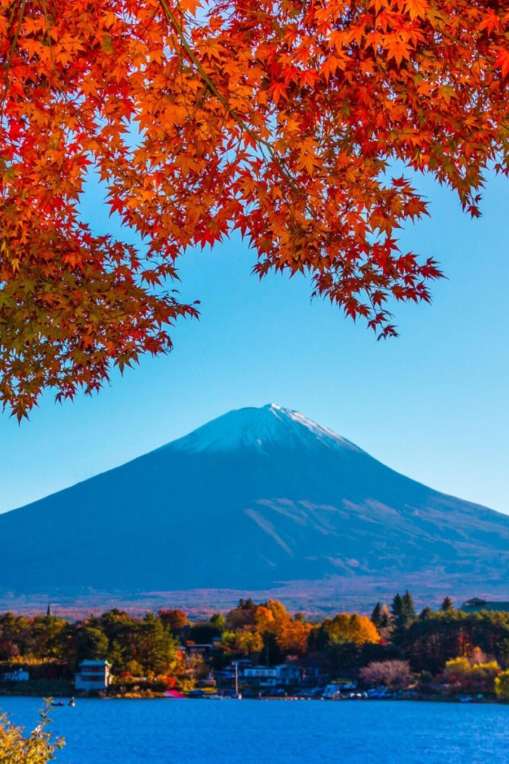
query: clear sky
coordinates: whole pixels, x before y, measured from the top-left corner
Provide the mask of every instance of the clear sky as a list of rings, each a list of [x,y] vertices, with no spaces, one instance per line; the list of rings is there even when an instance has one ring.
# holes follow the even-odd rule
[[[335,308],[318,300],[310,301],[311,285],[303,278],[270,277],[261,282],[250,273],[255,257],[238,237],[213,251],[189,254],[181,260],[182,297],[201,300],[202,320],[182,322],[174,332],[175,349],[169,357],[148,358],[122,378],[114,373],[111,384],[97,396],[57,405],[49,394],[28,421],[19,425],[5,413],[0,416],[0,511],[10,510],[125,462],[158,447],[233,408],[277,403],[300,411],[351,440],[394,469],[442,491],[509,513],[508,467],[509,463],[509,333],[508,180],[490,177],[484,197],[482,219],[473,221],[461,212],[456,195],[424,178],[419,184],[431,200],[431,217],[402,233],[404,247],[438,258],[449,279],[433,286],[433,306],[396,306],[396,320],[402,336],[380,343],[362,323],[354,325]],[[96,231],[119,233],[114,221],[109,220],[96,189],[91,188],[84,203],[85,214]]]

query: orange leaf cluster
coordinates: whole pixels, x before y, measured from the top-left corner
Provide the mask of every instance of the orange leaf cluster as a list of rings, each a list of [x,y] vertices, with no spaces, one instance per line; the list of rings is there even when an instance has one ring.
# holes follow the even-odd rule
[[[429,300],[428,282],[440,275],[436,262],[399,251],[396,233],[401,226],[426,214],[426,204],[405,178],[389,178],[390,166],[398,162],[413,170],[429,172],[458,192],[463,207],[476,216],[486,167],[508,173],[509,2],[481,0],[210,0],[204,5],[191,0],[0,0],[0,173],[2,181],[0,204],[0,400],[22,418],[48,386],[64,398],[100,387],[113,363],[123,368],[144,352],[159,353],[171,349],[170,327],[179,316],[196,316],[196,305],[180,304],[174,291],[164,292],[165,281],[177,278],[176,260],[188,247],[214,245],[236,228],[247,237],[257,256],[255,271],[261,276],[271,270],[310,274],[316,293],[341,306],[349,317],[363,316],[381,337],[395,333],[386,306],[388,300]],[[109,207],[144,240],[139,250],[109,236],[96,236],[79,218],[79,200],[88,175],[95,172],[107,189]]]

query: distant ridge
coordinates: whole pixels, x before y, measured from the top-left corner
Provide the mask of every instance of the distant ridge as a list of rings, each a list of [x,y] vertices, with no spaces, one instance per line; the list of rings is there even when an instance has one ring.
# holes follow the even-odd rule
[[[296,602],[371,602],[410,585],[416,596],[439,598],[445,592],[465,599],[475,594],[508,598],[509,516],[440,493],[396,473],[341,436],[294,411],[272,404],[259,408],[245,408],[225,414],[184,437],[135,460],[17,510],[0,515],[0,591],[19,598],[33,595],[82,597],[96,591],[125,600],[169,591],[183,600],[200,598],[200,591],[223,602],[227,592],[285,592]]]

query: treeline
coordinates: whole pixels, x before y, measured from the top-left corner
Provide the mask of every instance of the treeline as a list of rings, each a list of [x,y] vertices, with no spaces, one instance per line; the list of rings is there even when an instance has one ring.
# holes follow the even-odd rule
[[[114,609],[99,616],[91,616],[85,620],[72,623],[54,616],[39,616],[28,618],[8,613],[0,616],[0,661],[13,664],[25,664],[32,667],[31,673],[37,673],[35,666],[39,663],[44,667],[42,673],[51,678],[51,664],[72,673],[76,671],[80,662],[85,659],[107,659],[117,674],[167,674],[176,671],[180,660],[179,643],[161,616],[149,612],[142,618],[130,616],[122,610]]]
[[[193,621],[181,610],[169,609],[136,617],[117,609],[73,623],[53,616],[24,617],[8,613],[0,615],[0,672],[7,666],[26,665],[51,677],[51,671],[73,673],[82,659],[107,659],[112,665],[112,673],[123,681],[129,677],[165,677],[177,684],[206,674],[210,669],[221,669],[236,659],[245,658],[267,666],[294,660],[301,666],[305,675],[321,678],[369,678],[369,667],[374,671],[393,662],[393,671],[404,663],[417,683],[431,686],[436,678],[457,685],[487,687],[501,672],[509,667],[509,613],[485,611],[471,615],[456,609],[447,597],[439,610],[424,609],[417,614],[411,594],[395,595],[389,606],[378,602],[370,617],[354,613],[341,613],[318,622],[309,620],[302,614],[291,615],[280,601],[274,600],[256,604],[250,599],[243,600],[226,614],[216,614],[207,620]],[[204,644],[202,656],[192,647]]]

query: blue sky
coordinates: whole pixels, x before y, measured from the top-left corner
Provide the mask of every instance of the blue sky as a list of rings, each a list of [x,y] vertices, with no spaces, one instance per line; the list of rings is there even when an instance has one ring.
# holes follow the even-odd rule
[[[362,323],[356,325],[342,317],[337,309],[318,300],[310,301],[311,285],[303,278],[272,276],[261,282],[250,273],[255,257],[238,237],[210,252],[188,254],[181,260],[182,296],[188,300],[201,299],[202,320],[182,322],[174,331],[175,349],[169,357],[144,358],[140,366],[122,376],[113,373],[112,383],[96,396],[58,405],[49,394],[21,427],[5,413],[0,418],[0,512],[10,510],[129,460],[170,441],[230,409],[273,402],[296,409],[345,436],[394,469],[445,492],[509,513],[509,493],[507,486],[509,415],[509,259],[507,255],[509,180],[490,177],[484,196],[482,219],[473,221],[461,212],[456,196],[424,177],[418,185],[430,199],[432,216],[402,233],[403,247],[438,258],[448,278],[433,286],[433,306],[395,306],[400,338],[378,343]],[[85,200],[85,213],[95,230],[119,233],[92,186]]]

